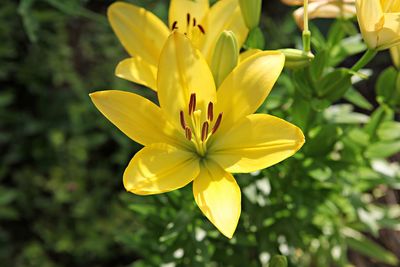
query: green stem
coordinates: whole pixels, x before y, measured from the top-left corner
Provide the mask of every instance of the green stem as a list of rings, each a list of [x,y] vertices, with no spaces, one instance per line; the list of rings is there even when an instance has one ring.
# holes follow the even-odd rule
[[[311,49],[311,32],[309,31],[308,18],[308,0],[304,0],[303,7],[303,11],[304,15],[303,20],[303,24],[304,28],[302,34],[303,46],[303,50],[308,53]]]
[[[374,58],[377,53],[377,50],[372,49],[368,49],[364,54],[351,69],[352,71],[357,72],[367,64]]]

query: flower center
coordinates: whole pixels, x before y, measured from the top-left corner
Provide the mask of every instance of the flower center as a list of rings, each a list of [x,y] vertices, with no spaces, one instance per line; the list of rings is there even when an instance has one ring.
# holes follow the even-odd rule
[[[185,112],[181,110],[179,115],[180,117],[180,123],[184,131],[186,138],[193,143],[195,147],[198,154],[202,157],[206,156],[207,149],[206,144],[208,139],[217,131],[220,126],[222,119],[223,112],[219,114],[214,123],[214,106],[212,102],[209,102],[207,109],[207,117],[205,121],[202,121],[202,110],[196,110],[196,95],[194,92],[190,97],[187,115],[185,115]]]
[[[183,33],[190,38],[193,38],[196,33],[196,32],[200,32],[201,34],[205,35],[205,31],[204,27],[200,24],[197,23],[196,18],[190,15],[190,13],[187,13],[186,18],[186,28],[181,29],[179,30],[184,30]],[[174,21],[171,27],[171,31],[178,30],[181,25],[178,25],[178,21]]]

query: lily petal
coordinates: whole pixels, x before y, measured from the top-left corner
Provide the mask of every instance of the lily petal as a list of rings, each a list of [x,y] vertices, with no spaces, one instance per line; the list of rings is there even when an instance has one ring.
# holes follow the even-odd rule
[[[189,0],[171,0],[169,8],[169,23],[170,29],[175,21],[177,23],[178,31],[184,33],[187,25],[188,24],[187,19],[187,14],[190,14],[191,19],[195,18],[199,24],[209,9],[209,0],[195,0],[197,1]],[[191,21],[188,23],[192,23]]]
[[[383,27],[379,32],[378,30],[377,39],[378,41],[377,46],[379,50],[383,50],[389,48],[398,44],[400,44],[400,12],[396,13],[385,13],[384,16],[384,22]]]
[[[143,85],[157,92],[157,67],[153,65],[148,63],[139,57],[134,57],[132,58],[126,59],[120,62],[117,67],[115,72],[118,77],[131,81],[135,83]]]
[[[179,116],[180,111],[187,112],[191,93],[196,93],[197,105],[197,109],[206,110],[209,102],[215,102],[216,94],[215,86],[212,74],[207,63],[199,51],[195,49],[188,38],[182,34],[174,32],[169,38],[161,54],[158,72],[158,94],[160,105],[168,118],[171,121],[179,128],[181,127]]]
[[[167,123],[160,108],[150,101],[145,98],[133,93],[115,90],[111,90],[107,91],[101,91],[90,94],[91,99],[97,108],[102,114],[131,139],[143,145],[150,145],[154,143],[158,143],[163,142],[179,146],[185,146],[185,140],[183,136],[176,132],[175,128]]]
[[[283,68],[285,57],[280,51],[264,51],[255,54],[249,57],[238,65],[228,76],[221,85],[217,92],[217,100],[218,98],[217,109],[218,113],[223,112],[224,117],[220,127],[219,133],[223,133],[223,129],[228,129],[239,120],[246,116],[255,112],[265,100],[280,74]]]
[[[201,167],[200,175],[193,181],[193,192],[195,200],[197,204],[203,213],[218,229],[222,234],[231,239],[237,226],[241,210],[241,194],[240,189],[233,176],[229,173],[224,171],[220,166],[212,161],[206,161]]]
[[[202,22],[202,24],[205,29],[205,37],[200,45],[200,49],[207,60],[207,62],[211,63],[213,51],[217,41],[221,33],[225,30],[229,30],[233,32],[238,42],[238,47],[242,47],[247,37],[248,31],[243,18],[241,12],[238,0],[223,0],[216,3],[211,7],[209,12]]]
[[[124,172],[123,180],[126,190],[139,195],[144,195],[157,194],[172,191],[183,187],[192,181],[198,174],[200,170],[198,160],[192,153],[164,144],[156,144],[145,148],[144,148],[135,155]]]
[[[380,3],[381,1],[382,8],[384,12],[400,12],[400,3],[399,1],[387,0],[381,0]]]
[[[224,134],[223,138],[216,139],[211,146],[209,153],[212,159],[229,172],[238,173],[247,173],[266,168],[279,162],[291,156],[303,146],[304,142],[304,136],[301,130],[296,126],[276,117],[264,114],[252,114],[243,119],[233,128],[228,132]]]
[[[369,48],[376,48],[378,40],[376,32],[380,30],[383,26],[384,21],[383,12],[380,0],[356,0],[356,5],[357,17],[361,32],[363,37]]]
[[[138,56],[147,62],[157,67],[159,55],[166,40],[169,34],[169,30],[163,22],[152,13],[144,9],[131,4],[120,2],[116,2],[109,7],[108,12],[108,18],[114,31],[124,47],[131,56]]]
[[[263,50],[257,49],[250,49],[244,52],[240,53],[239,58],[239,63],[243,62],[243,61],[252,56],[262,51]]]

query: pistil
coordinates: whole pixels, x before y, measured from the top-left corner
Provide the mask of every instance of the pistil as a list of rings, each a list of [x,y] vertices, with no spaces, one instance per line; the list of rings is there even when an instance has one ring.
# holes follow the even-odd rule
[[[194,144],[197,152],[202,157],[206,155],[207,149],[206,143],[210,136],[214,134],[218,129],[221,123],[222,119],[222,113],[219,114],[213,126],[212,127],[212,122],[214,118],[214,104],[210,101],[207,107],[206,121],[202,121],[202,110],[196,110],[197,103],[196,98],[196,94],[190,94],[190,99],[188,105],[188,112],[186,116],[184,111],[180,111],[179,114],[180,124],[184,131],[185,137]],[[188,119],[189,125],[186,119]]]

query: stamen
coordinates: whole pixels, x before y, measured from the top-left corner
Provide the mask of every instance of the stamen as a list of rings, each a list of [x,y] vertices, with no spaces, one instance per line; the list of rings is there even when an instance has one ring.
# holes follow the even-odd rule
[[[202,33],[205,34],[205,31],[203,27],[199,24],[197,26]]]
[[[203,143],[207,138],[209,128],[209,124],[208,122],[204,122],[202,127],[201,140]]]
[[[178,29],[177,24],[179,22],[175,21],[174,21],[171,27],[172,30]]]
[[[186,16],[187,20],[187,26],[191,25],[190,24],[191,17],[189,13],[187,13],[187,18]]]
[[[188,140],[191,141],[192,137],[192,133],[191,129],[187,126],[186,125],[185,131],[185,135]]]
[[[211,102],[209,102],[208,107],[208,114],[207,112],[208,120],[211,122],[213,119],[213,103]]]
[[[184,116],[184,112],[182,111],[180,111],[180,122],[183,129],[186,130],[187,125],[186,124]]]
[[[189,115],[191,115],[196,109],[196,94],[194,93],[192,93],[190,97],[189,106]]]
[[[196,18],[193,18],[193,27],[195,27],[197,25]]]
[[[223,113],[220,113],[217,118],[213,128],[212,130],[212,134],[214,134],[218,129],[221,123]]]

